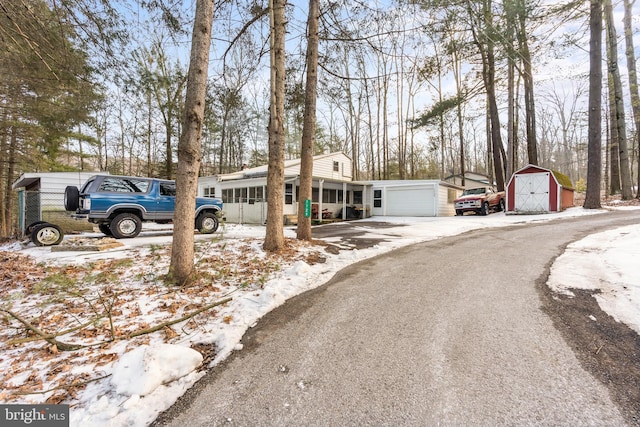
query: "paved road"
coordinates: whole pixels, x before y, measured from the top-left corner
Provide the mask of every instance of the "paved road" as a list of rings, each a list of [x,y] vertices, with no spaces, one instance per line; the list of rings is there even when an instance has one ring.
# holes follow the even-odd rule
[[[324,286],[293,299],[268,315],[242,339],[246,348],[215,369],[158,421],[159,425],[190,426],[235,425],[417,425],[625,425],[628,421],[610,397],[609,390],[583,368],[548,316],[541,309],[540,288],[535,284],[546,277],[550,263],[569,242],[603,229],[639,221],[636,214],[618,213],[491,230],[482,230],[407,247],[349,267]]]

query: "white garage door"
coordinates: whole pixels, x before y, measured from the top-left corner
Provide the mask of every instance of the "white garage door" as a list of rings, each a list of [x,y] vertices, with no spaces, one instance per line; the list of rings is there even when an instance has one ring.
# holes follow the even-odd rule
[[[435,191],[433,187],[410,187],[406,188],[387,188],[386,193],[386,200],[382,201],[386,204],[386,215],[391,216],[435,216]]]
[[[515,210],[523,212],[549,212],[549,172],[543,172],[545,173],[523,174],[515,175]]]

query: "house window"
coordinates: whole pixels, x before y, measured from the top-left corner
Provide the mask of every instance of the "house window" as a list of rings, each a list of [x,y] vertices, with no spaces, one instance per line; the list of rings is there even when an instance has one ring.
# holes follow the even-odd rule
[[[337,201],[338,203],[342,203],[344,199],[344,194],[343,190],[338,190],[337,193]]]
[[[333,161],[333,171],[335,172],[339,172],[339,162],[337,161]]]
[[[211,197],[211,198],[215,197],[215,187],[205,187],[203,190],[204,197]]]
[[[312,201],[317,203],[318,201],[319,203],[319,189],[317,188],[312,188]]]
[[[285,204],[289,205],[293,204],[293,184],[285,184]]]
[[[374,208],[381,208],[382,206],[382,190],[374,190],[373,195],[373,204]]]

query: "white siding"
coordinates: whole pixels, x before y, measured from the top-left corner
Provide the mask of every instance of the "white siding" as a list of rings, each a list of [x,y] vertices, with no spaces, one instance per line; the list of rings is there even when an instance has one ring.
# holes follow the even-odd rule
[[[455,211],[453,203],[453,200],[461,194],[461,190],[459,190],[443,185],[439,185],[438,208],[438,216],[455,216]]]

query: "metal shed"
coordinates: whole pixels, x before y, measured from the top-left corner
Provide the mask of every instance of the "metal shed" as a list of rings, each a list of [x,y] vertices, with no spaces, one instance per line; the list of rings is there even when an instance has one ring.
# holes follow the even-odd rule
[[[535,165],[529,164],[513,174],[507,185],[506,194],[506,214],[525,214],[559,212],[574,205],[574,190],[570,180],[567,176],[561,173]]]
[[[18,191],[18,209],[19,229],[24,234],[27,226],[37,221],[45,221],[54,223],[63,226],[66,230],[66,224],[75,224],[70,219],[70,214],[64,210],[64,192],[67,185],[74,185],[80,187],[88,178],[101,172],[44,172],[42,173],[24,173],[13,183],[12,188]]]

